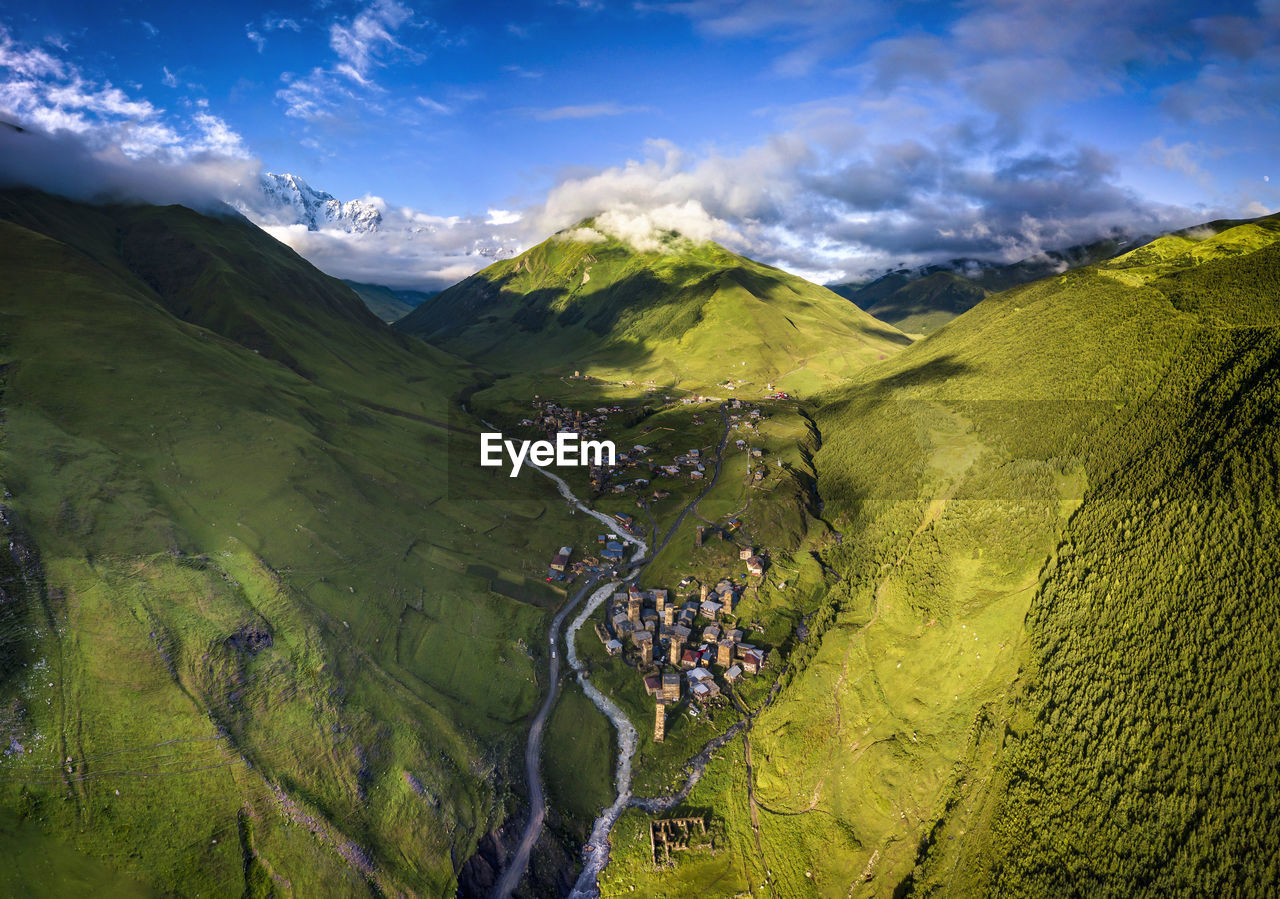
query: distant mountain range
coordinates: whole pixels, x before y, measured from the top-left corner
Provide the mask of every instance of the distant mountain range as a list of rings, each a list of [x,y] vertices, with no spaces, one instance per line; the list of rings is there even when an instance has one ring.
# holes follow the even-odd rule
[[[408,290],[399,290],[381,285],[346,280],[344,281],[376,316],[385,322],[390,323],[397,321],[412,312],[417,306],[439,293]]]
[[[1043,252],[1011,264],[1003,264],[971,258],[959,258],[936,264],[891,270],[874,279],[828,285],[830,289],[877,317],[909,333],[929,334],[975,305],[987,295],[1083,266],[1098,263],[1151,241],[1151,236],[1136,237],[1118,232],[1092,243]]]

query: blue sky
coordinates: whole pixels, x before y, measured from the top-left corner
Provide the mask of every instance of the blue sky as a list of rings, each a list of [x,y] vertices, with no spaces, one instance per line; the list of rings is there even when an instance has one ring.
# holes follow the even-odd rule
[[[732,0],[660,2],[429,3],[413,0],[333,1],[269,6],[153,3],[0,3],[0,115],[159,172],[205,167],[201,180],[251,181],[256,170],[294,173],[343,199],[371,196],[388,209],[388,237],[355,245],[348,237],[277,234],[339,274],[387,271],[386,281],[431,285],[484,263],[476,248],[518,249],[586,215],[612,210],[620,231],[675,225],[821,280],[853,276],[868,269],[965,255],[1012,258],[1120,228],[1147,232],[1216,216],[1260,214],[1280,206],[1274,148],[1280,145],[1280,0],[1225,5],[981,0],[963,4]],[[401,239],[415,221],[428,222],[432,238]]]

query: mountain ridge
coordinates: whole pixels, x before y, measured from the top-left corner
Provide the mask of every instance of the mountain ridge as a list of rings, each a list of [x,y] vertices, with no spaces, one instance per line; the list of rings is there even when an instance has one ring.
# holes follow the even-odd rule
[[[745,380],[762,388],[771,382],[784,389],[808,390],[899,350],[910,338],[819,286],[782,271],[735,254],[711,242],[697,244],[669,233],[660,252],[639,252],[627,242],[598,234],[587,240],[578,238],[589,222],[565,230],[516,257],[496,263],[430,299],[394,325],[398,330],[419,336],[477,363],[527,371],[558,365],[618,377],[625,368],[633,377],[708,389],[717,384]]]

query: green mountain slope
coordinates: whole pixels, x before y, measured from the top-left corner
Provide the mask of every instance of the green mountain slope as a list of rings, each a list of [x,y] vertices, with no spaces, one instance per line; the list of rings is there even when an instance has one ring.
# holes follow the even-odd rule
[[[406,290],[396,290],[380,285],[344,280],[347,285],[356,293],[374,315],[384,322],[391,323],[401,319],[424,301],[434,295],[434,293]]]
[[[975,305],[987,295],[987,291],[973,282],[951,272],[936,272],[922,278],[908,282],[869,307],[867,311],[874,316],[912,334],[928,334]]]
[[[689,798],[688,808],[713,808],[733,854],[728,868],[782,896],[1269,894],[1280,888],[1274,845],[1280,812],[1280,684],[1273,664],[1274,624],[1280,617],[1280,552],[1273,538],[1280,514],[1280,393],[1280,219],[1274,216],[1161,240],[1131,254],[991,296],[947,326],[829,395],[815,414],[814,463],[826,521],[842,536],[817,537],[811,546],[840,578],[808,621],[811,636],[790,657],[778,700],[758,716],[749,733],[751,769],[738,752],[713,769]],[[711,860],[694,855],[669,872],[626,871],[638,890],[671,888]]]
[[[472,382],[467,365],[386,328],[344,287],[238,217],[210,217],[179,207],[91,207],[28,191],[0,193],[3,520],[14,562],[0,571],[0,893],[77,892],[83,880],[159,894],[342,895],[452,892],[458,866],[511,808],[523,719],[534,710],[547,607],[559,601],[537,577],[545,557],[584,536],[549,489],[524,479],[503,485],[504,502],[485,501],[492,476],[446,455],[450,398]],[[48,859],[41,869],[8,857]]]
[[[870,363],[895,354],[909,339],[817,285],[731,253],[712,243],[697,245],[671,235],[661,252],[641,252],[616,239],[578,240],[564,231],[514,259],[503,260],[423,303],[395,327],[498,371],[528,373],[577,370],[611,380],[647,380],[696,389],[732,381],[805,393],[847,377]]]
[[[1048,251],[1011,264],[1001,265],[974,259],[955,259],[945,264],[893,271],[870,282],[831,285],[831,289],[877,317],[909,333],[929,334],[973,306],[989,293],[998,292],[1111,258],[1140,242],[1118,237],[1113,237],[1061,250]]]

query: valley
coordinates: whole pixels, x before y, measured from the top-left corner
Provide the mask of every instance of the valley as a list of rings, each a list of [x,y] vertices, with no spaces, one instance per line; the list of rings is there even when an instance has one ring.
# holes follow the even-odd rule
[[[1264,854],[1272,833],[1266,802],[1277,717],[1265,639],[1275,608],[1276,378],[1280,228],[1274,217],[1214,223],[986,296],[931,335],[913,339],[826,290],[722,249],[668,234],[660,252],[638,251],[584,223],[422,302],[390,329],[347,286],[322,274],[242,220],[174,207],[86,206],[27,190],[0,193],[5,287],[3,513],[11,551],[1,574],[0,830],[63,865],[67,882],[96,877],[127,895],[213,891],[250,895],[878,896],[1229,888],[1241,854]],[[568,433],[616,442],[615,466],[482,468],[479,434],[491,428],[520,441]],[[1193,816],[1189,838],[1173,808],[1232,808]],[[18,866],[1,883],[16,891],[39,875]]]

